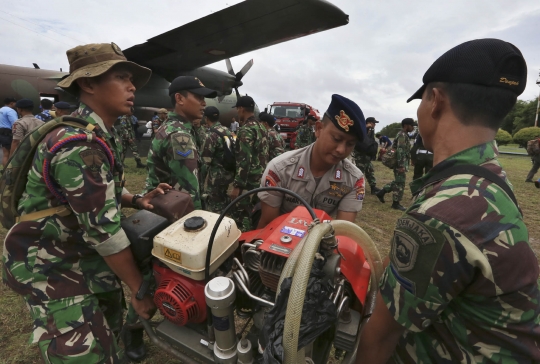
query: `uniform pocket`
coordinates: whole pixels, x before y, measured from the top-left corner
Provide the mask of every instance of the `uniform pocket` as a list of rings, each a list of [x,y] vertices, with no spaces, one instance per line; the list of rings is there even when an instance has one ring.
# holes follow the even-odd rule
[[[173,150],[174,158],[175,160],[196,159],[196,148],[193,139],[191,135],[187,133],[176,133],[171,135],[171,146]]]

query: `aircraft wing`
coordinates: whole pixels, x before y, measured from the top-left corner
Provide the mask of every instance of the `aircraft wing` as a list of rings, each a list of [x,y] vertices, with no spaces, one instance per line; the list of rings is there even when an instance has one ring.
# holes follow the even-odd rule
[[[324,0],[247,0],[169,31],[150,39],[146,42],[124,50],[125,56],[130,60],[150,68],[156,73],[170,80],[180,73],[187,71],[258,49],[344,25],[348,24],[348,15],[332,4]],[[299,55],[304,53],[306,49],[298,48]]]

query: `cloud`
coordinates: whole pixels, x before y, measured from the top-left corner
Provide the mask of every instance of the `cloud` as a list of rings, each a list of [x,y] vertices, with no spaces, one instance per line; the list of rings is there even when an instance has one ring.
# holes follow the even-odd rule
[[[509,2],[501,0],[457,0],[444,2],[423,0],[413,2],[396,0],[365,2],[353,0],[330,0],[350,16],[350,23],[342,27],[235,57],[232,62],[236,72],[252,57],[256,63],[243,80],[242,92],[253,96],[261,108],[275,101],[293,101],[306,102],[324,112],[333,93],[340,93],[357,101],[366,115],[373,116],[382,121],[381,126],[409,117],[415,117],[418,102],[406,103],[406,99],[421,85],[422,76],[433,61],[448,49],[464,41],[477,38],[494,37],[512,42],[522,50],[529,67],[528,85],[521,99],[531,99],[537,96],[539,89],[535,83],[540,65],[540,50],[537,43],[540,32],[540,1],[530,0]],[[152,37],[240,2],[227,0],[187,1],[148,1],[137,0],[126,2],[106,1],[76,2],[64,0],[53,0],[44,5],[29,7],[22,3],[12,3],[8,9],[0,11],[0,18],[6,18],[19,25],[3,22],[0,28],[0,63],[28,66],[34,61],[43,68],[56,69],[68,67],[65,50],[80,43],[107,42],[113,41],[124,48],[141,43]],[[211,65],[225,72],[225,61]]]

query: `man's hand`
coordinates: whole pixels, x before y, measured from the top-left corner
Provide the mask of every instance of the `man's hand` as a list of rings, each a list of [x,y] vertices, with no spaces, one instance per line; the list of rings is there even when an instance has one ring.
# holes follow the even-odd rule
[[[241,190],[239,187],[234,187],[230,195],[231,201],[236,199],[240,194]]]
[[[154,303],[153,298],[149,295],[145,295],[142,300],[137,300],[135,296],[136,292],[132,292],[131,303],[137,314],[147,320],[151,319],[155,313],[157,309]]]
[[[166,183],[160,183],[157,188],[149,192],[143,196],[143,198],[138,199],[136,202],[139,206],[142,209],[151,210],[155,207],[149,203],[155,197],[160,194],[164,194],[164,193],[172,188],[173,187]]]

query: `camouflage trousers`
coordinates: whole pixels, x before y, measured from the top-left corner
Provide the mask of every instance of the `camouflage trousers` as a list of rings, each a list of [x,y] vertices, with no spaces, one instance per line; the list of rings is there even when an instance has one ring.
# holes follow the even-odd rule
[[[394,180],[390,183],[385,185],[382,189],[387,193],[393,191],[393,201],[398,202],[402,200],[405,186],[406,178],[406,172],[400,172],[396,169],[394,169]]]
[[[131,139],[123,142],[123,149],[122,162],[124,161],[127,153],[127,149],[128,147],[131,149],[133,157],[137,163],[138,164],[142,163],[138,152],[138,148],[135,142],[135,140]]]
[[[52,300],[40,305],[32,305],[27,303],[34,322],[33,342],[38,341],[38,346],[45,363],[49,364],[94,363],[126,363],[123,350],[118,345],[119,334],[122,327],[124,301],[122,290],[103,293],[71,297],[58,300]]]
[[[532,161],[533,165],[526,178],[527,180],[531,180],[538,171],[540,167],[540,156],[534,156],[532,159]]]
[[[218,185],[212,186],[208,185],[206,189],[206,210],[209,211],[220,214],[231,201],[228,192],[228,185]]]
[[[355,164],[363,173],[368,184],[373,189],[376,185],[376,178],[374,172],[374,168],[371,159],[371,157],[367,156],[357,156],[359,157],[355,157]]]
[[[259,200],[256,194],[250,196],[243,199],[233,208],[233,212],[231,216],[235,221],[237,225],[242,232],[250,231],[256,228],[256,226],[252,226],[251,219],[251,213],[254,207]],[[258,184],[248,184],[242,192],[244,193],[252,190],[261,186]]]

